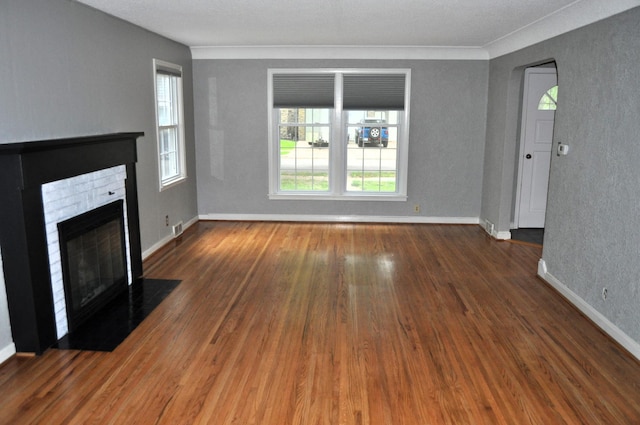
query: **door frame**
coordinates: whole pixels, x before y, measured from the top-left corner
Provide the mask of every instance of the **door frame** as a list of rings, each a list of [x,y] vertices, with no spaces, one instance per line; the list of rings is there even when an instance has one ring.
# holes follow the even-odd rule
[[[555,73],[557,77],[557,66],[554,62],[552,66],[533,66],[527,67],[523,70],[522,79],[522,88],[520,119],[520,126],[518,146],[518,157],[516,177],[516,190],[511,229],[518,229],[522,187],[522,179],[524,158],[525,132],[527,115],[525,109],[528,101],[529,93],[527,87],[527,73],[534,69],[540,73]],[[554,129],[555,127],[555,118],[554,120]],[[548,186],[547,193],[548,195]],[[545,214],[546,216],[546,207]]]

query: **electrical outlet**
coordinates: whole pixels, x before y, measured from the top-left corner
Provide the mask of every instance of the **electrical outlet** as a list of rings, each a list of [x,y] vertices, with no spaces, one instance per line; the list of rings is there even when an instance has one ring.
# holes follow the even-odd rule
[[[414,213],[420,213],[421,209],[421,208],[420,204],[415,204],[414,207]]]
[[[607,288],[603,288],[602,291],[602,299],[605,300],[607,299],[608,292]]]
[[[167,214],[165,217],[165,226],[168,227],[169,225],[169,217]]]

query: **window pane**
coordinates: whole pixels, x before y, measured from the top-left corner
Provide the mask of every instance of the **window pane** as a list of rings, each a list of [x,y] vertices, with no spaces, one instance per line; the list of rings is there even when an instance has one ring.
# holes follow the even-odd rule
[[[397,179],[398,167],[397,163],[398,119],[398,111],[347,111],[347,128],[348,139],[347,152],[347,173],[345,190],[349,192],[368,192],[372,193],[389,192],[397,192]]]
[[[174,177],[178,175],[177,158],[177,152],[171,152],[161,156],[161,168],[163,179],[166,179]]]
[[[157,86],[158,126],[177,125],[177,77],[163,74],[157,74]]]
[[[347,174],[345,191],[350,192],[397,192],[398,160],[398,111],[347,111],[347,127],[348,140],[347,149]]]
[[[557,106],[558,86],[556,85],[547,91],[541,98],[538,105],[538,110],[556,110]]]
[[[169,129],[162,129],[160,130],[159,131],[159,147],[160,155],[162,155],[167,152],[168,148],[168,140],[170,136],[170,134]]]
[[[328,125],[330,122],[330,115],[331,109],[323,108],[318,109],[316,108],[281,108],[275,110],[279,111],[279,121],[282,125],[286,123],[293,124],[323,124]]]
[[[369,146],[359,147],[354,144],[350,144],[348,148],[347,159],[347,168],[346,191],[367,192],[396,192],[397,188],[397,150],[393,147]]]
[[[278,130],[279,138],[279,162],[280,166],[279,185],[279,191],[318,191],[325,192],[329,190],[329,109],[283,108],[278,111],[280,124]]]
[[[325,192],[329,190],[328,173],[326,172],[303,172],[281,171],[280,178],[280,190],[285,192],[288,191],[312,191]]]
[[[396,192],[396,171],[382,171],[378,172],[374,171],[351,171],[348,180],[348,189],[351,191],[374,192]]]
[[[163,128],[159,130],[160,142],[160,155],[168,152],[177,152],[177,135],[178,129],[175,127],[169,127],[167,128]]]
[[[177,148],[177,135],[178,129],[174,127],[159,129],[160,145],[161,173],[161,177],[163,180],[177,176],[179,173],[179,166]]]

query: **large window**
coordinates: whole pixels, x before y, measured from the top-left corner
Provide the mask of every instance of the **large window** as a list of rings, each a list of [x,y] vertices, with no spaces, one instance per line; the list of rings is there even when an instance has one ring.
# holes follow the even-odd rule
[[[408,134],[410,70],[356,69],[340,70],[296,69],[294,70],[269,70],[269,131],[270,199],[319,199],[406,200],[406,184],[408,153]]]
[[[177,65],[154,59],[155,81],[156,110],[160,190],[164,189],[181,181],[186,178],[186,170],[184,150],[183,104],[182,91],[182,68]]]

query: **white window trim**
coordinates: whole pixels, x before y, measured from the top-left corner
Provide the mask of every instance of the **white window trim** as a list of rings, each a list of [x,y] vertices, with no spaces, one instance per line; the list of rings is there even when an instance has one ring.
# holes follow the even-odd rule
[[[268,120],[269,124],[268,145],[269,191],[268,198],[272,200],[300,200],[371,201],[407,201],[408,197],[407,192],[408,168],[410,102],[411,84],[411,69],[401,68],[394,69],[370,68],[311,68],[307,69],[285,68],[285,69],[268,69]],[[346,140],[347,136],[344,121],[346,117],[342,110],[342,76],[347,73],[372,74],[395,74],[404,73],[406,77],[404,110],[400,114],[403,129],[398,141],[398,157],[397,192],[389,193],[348,192],[344,190],[346,174],[344,161],[347,156],[347,146],[344,142],[339,144],[342,149],[337,148],[335,143],[330,143],[330,189],[329,193],[307,192],[299,192],[295,193],[279,191],[278,179],[279,169],[279,153],[278,144],[279,140],[276,136],[278,127],[278,118],[273,112],[273,75],[284,73],[300,74],[305,73],[315,74],[322,73],[331,73],[336,74],[335,83],[335,96],[331,127],[332,129],[331,140]]]
[[[156,143],[158,172],[159,192],[179,184],[187,179],[187,173],[185,147],[184,113],[183,80],[181,76],[177,89],[178,99],[178,153],[177,151],[179,171],[178,175],[171,178],[163,180],[161,167],[160,130],[158,111],[157,86],[157,80],[156,76],[159,68],[167,68],[172,69],[178,72],[182,75],[182,66],[154,58],[153,63],[154,105],[156,124]]]

